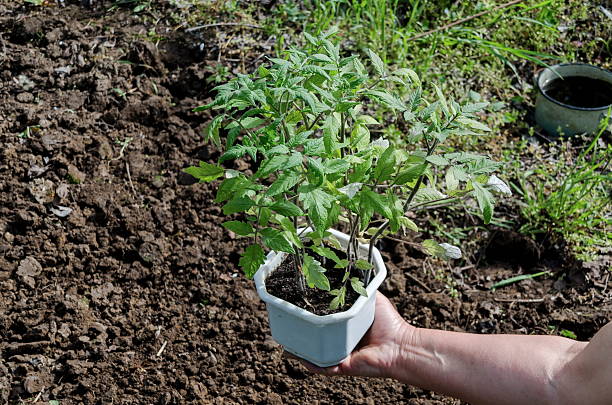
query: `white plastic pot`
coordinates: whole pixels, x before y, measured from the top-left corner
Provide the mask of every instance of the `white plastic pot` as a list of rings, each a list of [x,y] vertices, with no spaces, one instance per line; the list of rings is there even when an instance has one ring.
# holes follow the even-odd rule
[[[319,366],[324,367],[335,365],[343,361],[353,350],[374,321],[376,292],[388,273],[379,251],[375,248],[373,253],[374,277],[366,288],[368,297],[360,296],[351,308],[343,312],[321,316],[315,314],[269,294],[266,290],[266,278],[281,264],[285,257],[285,253],[270,252],[265,263],[260,267],[254,277],[259,296],[266,303],[271,331],[273,338],[289,352]],[[346,249],[350,236],[334,230],[329,230]],[[360,244],[360,256],[367,257],[367,245]]]

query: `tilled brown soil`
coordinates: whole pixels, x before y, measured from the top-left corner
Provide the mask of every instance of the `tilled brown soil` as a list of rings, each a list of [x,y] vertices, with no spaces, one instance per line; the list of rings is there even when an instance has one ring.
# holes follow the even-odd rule
[[[0,4],[0,136],[0,404],[58,400],[60,404],[315,403],[380,404],[384,403],[453,404],[457,401],[387,380],[311,376],[294,360],[287,359],[269,335],[264,305],[259,300],[251,283],[238,273],[237,258],[244,244],[222,229],[221,210],[213,204],[214,186],[196,184],[180,170],[200,159],[211,160],[218,156],[198,135],[209,117],[189,111],[206,100],[211,86],[205,82],[208,59],[215,59],[184,34],[169,30],[165,41],[156,44],[147,34],[151,28],[127,10],[89,11],[72,4],[65,7],[25,7],[20,1]],[[604,274],[591,275],[577,288],[547,280],[530,280],[494,293],[487,289],[493,282],[516,274],[517,269],[506,266],[445,268],[398,243],[386,243],[383,247],[391,275],[382,288],[408,320],[419,326],[475,332],[553,333],[550,327],[571,330],[584,340],[611,318],[610,294]]]

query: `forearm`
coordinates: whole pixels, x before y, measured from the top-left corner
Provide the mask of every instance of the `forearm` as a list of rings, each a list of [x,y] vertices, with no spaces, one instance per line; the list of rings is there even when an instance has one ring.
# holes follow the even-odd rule
[[[414,328],[406,336],[406,341],[401,346],[397,362],[390,373],[394,378],[406,383],[463,399],[473,404],[537,404],[557,403],[556,378],[563,366],[580,351],[586,344],[559,337],[548,336],[494,335],[480,335]]]

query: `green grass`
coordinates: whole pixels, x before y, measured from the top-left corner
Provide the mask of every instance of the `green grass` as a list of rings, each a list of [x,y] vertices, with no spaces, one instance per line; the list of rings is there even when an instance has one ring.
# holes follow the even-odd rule
[[[612,225],[612,176],[610,169],[612,158],[612,146],[603,144],[601,137],[609,121],[605,119],[601,130],[574,159],[570,143],[562,144],[559,157],[552,165],[540,164],[525,172],[519,168],[516,172],[520,186],[514,188],[522,198],[521,206],[522,225],[518,231],[539,240],[550,239],[554,242],[561,238],[567,243],[572,254],[578,259],[587,261],[596,259],[602,248],[612,246],[612,235],[609,230]]]

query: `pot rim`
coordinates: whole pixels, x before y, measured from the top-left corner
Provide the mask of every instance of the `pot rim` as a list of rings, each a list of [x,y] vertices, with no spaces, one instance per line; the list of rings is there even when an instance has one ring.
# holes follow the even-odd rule
[[[540,78],[543,73],[548,70],[552,70],[557,67],[570,66],[584,66],[597,69],[607,74],[612,78],[612,72],[608,70],[595,65],[590,64],[581,62],[574,62],[570,63],[562,63],[547,67],[538,72],[536,79],[536,86],[540,94],[553,103],[558,105],[572,110],[585,111],[604,111],[610,108],[612,104],[600,107],[580,107],[567,104],[561,102],[551,97],[541,88],[540,83]]]
[[[279,256],[278,262],[274,267],[281,263],[287,253],[271,251],[267,256],[267,259],[257,272],[254,277],[258,293],[261,299],[268,304],[281,308],[285,311],[319,326],[340,322],[354,317],[375,294],[387,275],[387,270],[381,255],[378,249],[374,247],[373,254],[373,258],[376,274],[372,279],[366,288],[368,296],[366,297],[360,295],[353,305],[345,311],[326,315],[317,315],[311,312],[272,295],[267,292],[266,287],[266,272],[270,267],[274,259]],[[343,239],[349,236],[333,229],[328,230],[335,236]],[[369,245],[359,244],[359,248],[367,248]]]

